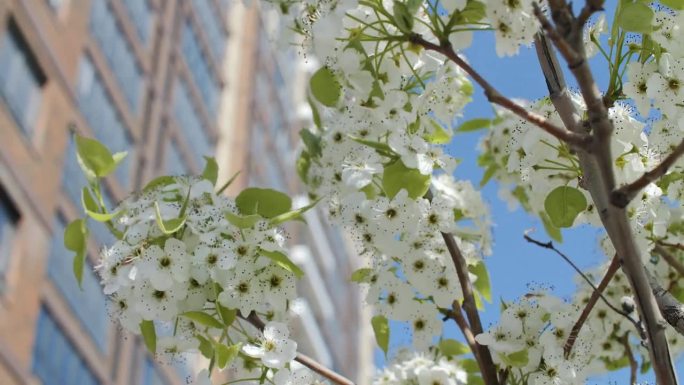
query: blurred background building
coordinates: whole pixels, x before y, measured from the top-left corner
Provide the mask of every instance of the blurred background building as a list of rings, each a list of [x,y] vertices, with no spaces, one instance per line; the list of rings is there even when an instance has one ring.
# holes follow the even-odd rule
[[[243,172],[231,188],[234,192],[246,186],[266,186],[288,192],[304,205],[306,197],[294,171],[298,129],[309,123],[303,111],[307,66],[295,53],[274,52],[268,37],[275,21],[255,8],[245,8],[238,2],[215,0],[0,0],[0,385],[31,384],[60,385],[184,385],[193,365],[159,366],[145,351],[139,338],[124,334],[109,321],[97,276],[89,268],[80,291],[72,274],[72,255],[63,248],[62,235],[65,224],[81,215],[80,190],[86,184],[76,161],[71,131],[99,139],[115,151],[128,151],[127,160],[106,183],[105,198],[111,206],[155,175],[197,173],[203,168],[203,155],[215,155],[222,167],[222,180],[239,170]],[[371,370],[373,341],[357,291],[347,281],[355,266],[341,233],[330,227],[318,210],[307,212],[308,226],[289,226],[291,257],[307,272],[299,287],[301,298],[295,305],[293,325],[301,351],[354,379],[367,378]],[[112,241],[104,227],[94,229],[89,249],[90,267],[96,262],[99,246]]]

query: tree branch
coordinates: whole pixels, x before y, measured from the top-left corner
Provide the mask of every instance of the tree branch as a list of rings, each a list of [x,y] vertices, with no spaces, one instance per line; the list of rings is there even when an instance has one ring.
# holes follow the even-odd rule
[[[657,303],[662,315],[665,319],[679,334],[684,335],[684,306],[671,294],[668,291],[661,287],[653,275],[649,272],[647,272],[648,279]]]
[[[630,385],[636,385],[637,381],[637,374],[638,364],[634,357],[631,347],[629,343],[629,333],[625,333],[622,337],[618,338],[625,350],[625,354],[627,355],[629,361],[630,367]]]
[[[684,277],[684,265],[673,255],[667,250],[663,247],[664,245],[658,242],[655,246],[654,249],[665,261],[683,277]]]
[[[640,191],[651,183],[655,182],[667,173],[667,172],[682,155],[684,155],[684,141],[683,139],[664,160],[653,169],[645,173],[636,180],[613,191],[611,195],[611,202],[618,207],[624,208]]]
[[[417,44],[425,48],[442,54],[464,70],[471,78],[483,88],[485,95],[490,102],[501,106],[507,109],[523,119],[541,128],[545,131],[558,139],[573,145],[584,146],[588,145],[591,136],[580,133],[575,133],[554,124],[542,116],[532,112],[508,98],[504,96],[490,84],[474,69],[457,54],[449,43],[439,45],[426,41],[419,35],[412,35],[410,39],[412,43]]]
[[[620,263],[616,254],[612,260],[604,276],[596,289],[592,293],[588,301],[578,319],[573,326],[564,346],[564,354],[566,358],[568,358],[581,329],[598,300],[599,298],[620,267]]]
[[[613,170],[610,141],[613,130],[612,123],[608,118],[606,109],[587,62],[583,60],[579,65],[570,68],[578,83],[588,111],[589,123],[594,141],[589,149],[580,148],[577,152],[583,176],[582,184],[590,193],[604,226],[613,245],[623,261],[623,269],[630,283],[648,338],[649,354],[658,383],[662,385],[673,385],[678,383],[667,340],[663,327],[664,322],[652,291],[642,262],[641,253],[635,242],[625,209],[613,205],[609,200],[615,185],[615,175]],[[551,99],[566,127],[573,132],[584,132],[584,124],[577,124],[579,114],[563,85],[560,92],[551,93]],[[568,18],[573,16],[564,0],[550,0],[552,15],[557,25],[561,22],[567,28]],[[584,51],[580,35],[575,22],[575,31],[565,36],[573,36],[572,40],[566,40],[574,50],[584,57]],[[547,72],[543,72],[547,80],[554,78]],[[542,55],[538,55],[540,62],[549,60]],[[553,66],[542,65],[543,70]]]
[[[478,355],[479,351],[477,341],[476,343],[475,337],[463,315],[461,306],[458,301],[459,300],[454,300],[452,305],[453,309],[452,309],[447,313],[447,317],[453,320],[457,324],[470,348],[473,353],[478,361],[479,361]]]
[[[295,360],[306,367],[329,380],[333,383],[339,385],[355,385],[354,382],[326,367],[308,356],[298,352]],[[264,322],[260,319],[256,313],[252,312],[246,317],[241,316],[239,317],[249,322],[259,330],[263,332],[265,326]]]
[[[555,247],[551,241],[544,243],[534,239],[525,234],[524,235],[524,239],[529,242],[541,247],[549,249],[553,251],[564,259],[590,286],[596,294],[610,309],[624,317],[634,325],[637,331],[641,336],[642,340],[646,339],[645,332],[638,321],[634,320],[630,315],[612,305],[602,294],[602,289],[597,288],[593,283],[574,263],[571,259]],[[570,352],[565,353],[566,355]]]

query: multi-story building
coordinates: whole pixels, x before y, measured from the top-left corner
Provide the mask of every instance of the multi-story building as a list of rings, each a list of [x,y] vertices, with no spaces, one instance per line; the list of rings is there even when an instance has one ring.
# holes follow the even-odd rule
[[[0,0],[0,247],[0,385],[31,384],[181,385],[185,380],[182,368],[157,365],[136,337],[125,335],[108,320],[105,299],[93,270],[88,268],[80,291],[71,273],[71,256],[61,244],[65,224],[81,215],[79,190],[86,184],[76,161],[71,131],[97,138],[115,151],[129,151],[126,161],[105,184],[105,198],[110,206],[157,174],[179,174],[200,172],[204,155],[214,153],[227,164],[226,175],[239,168],[244,171],[235,188],[250,184],[265,185],[294,193],[301,192],[292,168],[296,132],[302,123],[294,112],[299,102],[284,90],[303,80],[303,74],[293,58],[277,58],[268,47],[259,10],[242,8],[236,2],[211,0]],[[302,350],[352,377],[366,375],[359,362],[371,362],[369,348],[357,350],[358,346],[370,346],[356,325],[361,315],[357,295],[346,283],[352,268],[345,260],[343,239],[326,225],[323,217],[313,210],[308,217],[310,228],[294,227],[290,230],[296,244],[291,253],[308,274],[302,286],[297,319]],[[95,228],[88,250],[90,267],[95,263],[99,247],[110,240],[105,228]]]

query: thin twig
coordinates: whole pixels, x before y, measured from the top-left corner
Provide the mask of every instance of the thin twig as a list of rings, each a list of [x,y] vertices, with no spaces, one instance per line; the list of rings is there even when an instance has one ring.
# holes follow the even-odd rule
[[[307,355],[298,352],[295,358],[296,361],[329,380],[334,384],[343,385],[355,385],[354,382],[334,371],[326,367]],[[255,314],[257,313],[251,312],[248,317],[239,316],[241,318],[249,322],[259,330],[263,332],[265,326],[264,322]]]
[[[461,306],[456,299],[452,304],[453,309],[449,314],[463,331],[464,337],[468,340],[466,333],[472,334],[475,349],[472,350],[481,372],[483,380],[486,385],[499,385],[495,366],[490,352],[488,347],[480,344],[475,341],[474,336],[483,332],[482,326],[478,310],[476,304],[474,294],[465,259],[457,245],[453,234],[445,233],[441,233],[446,245],[457,273],[457,277],[463,294],[463,309],[468,319],[469,326],[462,317]],[[425,195],[426,200],[432,201],[433,197],[432,191],[428,190]],[[457,315],[461,320],[457,319]]]
[[[682,155],[684,155],[684,140],[682,140],[664,160],[653,169],[645,173],[636,180],[613,191],[611,195],[611,203],[623,209],[640,191],[651,183],[655,182],[667,173],[667,172]]]
[[[593,289],[597,293],[600,298],[610,309],[626,318],[626,319],[632,323],[642,337],[642,340],[646,340],[645,332],[638,321],[634,320],[630,315],[614,306],[608,301],[593,283],[574,263],[570,258],[555,247],[551,241],[545,243],[531,238],[528,234],[524,234],[524,239],[527,241],[543,248],[549,249],[553,251],[564,259]]]
[[[684,277],[684,265],[673,255],[660,244],[656,243],[654,250],[674,269],[680,274],[680,276]]]
[[[483,88],[485,95],[490,102],[501,106],[507,109],[523,119],[537,126],[558,139],[573,145],[583,146],[587,146],[591,138],[588,135],[572,132],[554,124],[542,116],[535,113],[516,103],[512,100],[504,96],[490,84],[473,68],[467,63],[455,52],[450,44],[438,45],[425,40],[419,35],[412,35],[411,42],[421,46],[426,49],[441,53],[461,68],[477,83]]]
[[[630,367],[630,385],[636,385],[638,364],[634,357],[631,347],[629,343],[629,331],[622,336],[623,337],[618,338],[625,350],[625,354],[627,355],[629,361]]]
[[[579,317],[575,323],[564,345],[564,354],[566,358],[568,358],[581,329],[598,300],[599,296],[603,292],[618,270],[620,266],[619,258],[615,254],[604,276],[596,289],[592,293],[588,301]]]
[[[453,309],[448,312],[447,317],[453,320],[457,325],[461,331],[473,354],[477,356],[479,351],[475,337],[472,332],[466,320],[463,315],[461,307],[458,300],[454,300],[452,305]]]

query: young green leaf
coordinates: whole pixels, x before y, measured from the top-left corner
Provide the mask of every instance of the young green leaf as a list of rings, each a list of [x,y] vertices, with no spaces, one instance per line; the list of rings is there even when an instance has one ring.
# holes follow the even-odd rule
[[[77,219],[67,225],[64,232],[64,244],[67,249],[75,253],[72,266],[75,277],[80,287],[81,287],[86,255],[88,230],[83,219]]]
[[[201,311],[189,311],[181,314],[182,316],[205,326],[206,326],[218,329],[223,329],[224,325],[218,320],[212,316],[208,314]]]
[[[456,130],[458,132],[471,132],[489,128],[492,122],[490,119],[484,119],[480,118],[478,119],[474,119],[463,122]]]
[[[215,358],[217,366],[221,369],[223,369],[237,357],[242,345],[239,343],[229,346],[227,346],[221,343],[217,342],[214,347],[215,353]]]
[[[383,188],[388,197],[392,198],[402,189],[406,189],[411,198],[423,197],[429,188],[431,179],[430,175],[423,175],[416,169],[407,168],[400,159],[399,159],[384,169],[382,182]]]
[[[146,346],[149,351],[154,355],[156,354],[156,332],[154,323],[150,320],[143,320],[140,324],[140,328],[143,339]]]
[[[491,286],[489,277],[488,272],[486,266],[483,261],[478,261],[476,264],[468,266],[468,270],[477,277],[477,279],[474,284],[475,287],[478,291],[484,298],[486,300],[491,303],[492,299],[491,294]]]
[[[104,177],[111,173],[115,168],[117,163],[115,161],[110,151],[102,144],[96,140],[75,135],[75,139],[77,151],[77,156],[87,176]]]
[[[200,342],[200,344],[198,348],[202,355],[208,359],[210,359],[214,357],[214,347],[212,341],[211,341],[199,334],[195,334],[195,336]]]
[[[313,133],[307,129],[302,129],[298,132],[308,152],[311,156],[315,158],[320,157],[321,153],[321,138]]]
[[[389,341],[390,333],[389,324],[387,318],[381,315],[377,315],[372,318],[371,321],[372,326],[375,336],[377,344],[385,354],[386,357],[389,346]]]
[[[318,198],[313,202],[308,205],[302,207],[298,209],[286,212],[275,217],[270,219],[269,224],[276,226],[288,221],[293,220],[298,220],[303,219],[303,214],[307,211],[315,206],[322,198]]]
[[[205,167],[202,173],[202,177],[211,182],[215,187],[218,177],[218,165],[215,158],[211,157],[203,156],[206,162]]]
[[[230,212],[225,212],[224,215],[227,220],[232,224],[240,229],[251,228],[263,217],[255,214],[251,215],[243,216],[236,215]]]
[[[85,213],[90,217],[99,222],[106,222],[111,220],[117,217],[121,212],[107,213],[108,212],[101,213],[98,205],[87,187],[83,187],[81,199],[83,208]]]
[[[654,15],[653,11],[646,2],[638,1],[634,2],[630,1],[620,1],[620,9],[616,19],[617,24],[626,31],[640,33],[650,33],[653,29],[652,22]]]
[[[161,214],[158,202],[155,202],[155,208],[156,220],[159,227],[164,234],[172,234],[181,229],[181,228],[185,223],[187,217],[184,215],[179,218],[175,218],[167,220],[163,220]]]
[[[444,355],[448,357],[460,355],[470,353],[470,348],[466,345],[456,340],[452,339],[444,339],[439,342],[439,349],[442,353]]]
[[[290,211],[292,204],[291,198],[286,194],[273,189],[251,188],[247,188],[238,195],[235,200],[236,205],[241,213],[245,215],[258,214],[265,218],[272,218],[284,213]]]
[[[405,33],[409,33],[412,31],[414,24],[413,16],[410,11],[406,4],[398,1],[395,1],[393,5],[393,14],[395,23],[399,30]]]
[[[161,176],[154,179],[149,182],[143,187],[142,192],[147,192],[155,189],[161,187],[167,186],[176,183],[176,178],[172,176]]]
[[[424,138],[428,143],[437,144],[446,144],[450,142],[452,137],[451,129],[447,129],[433,119],[429,119],[430,126],[432,127],[432,132],[429,134],[425,134]]]
[[[310,84],[311,92],[315,99],[324,105],[330,107],[335,107],[337,104],[342,94],[342,88],[336,76],[330,68],[326,67],[322,67],[313,74],[310,80]]]
[[[547,233],[552,239],[560,243],[562,242],[562,235],[560,229],[553,224],[548,216],[544,211],[540,211],[539,214],[540,218]]]
[[[660,0],[659,2],[664,5],[672,9],[679,10],[683,10],[684,8],[684,0]]]
[[[373,273],[373,269],[367,268],[362,268],[353,272],[350,280],[353,282],[367,282],[370,278]]]
[[[296,164],[296,171],[302,182],[308,183],[308,172],[310,168],[311,164],[311,159],[309,153],[306,151],[302,151],[297,159]]]
[[[586,198],[582,192],[575,188],[567,186],[559,186],[550,192],[546,198],[544,204],[545,209],[553,225],[559,228],[566,228],[572,226],[576,217],[587,208],[587,202]]]
[[[270,251],[262,249],[259,249],[259,254],[264,256],[272,260],[278,265],[284,269],[294,274],[297,278],[301,278],[304,274],[302,270],[283,253],[276,251]]]
[[[227,308],[222,305],[217,301],[216,302],[216,307],[219,314],[224,325],[227,326],[231,326],[234,321],[237,315],[237,310],[235,309],[231,309]]]
[[[516,367],[521,367],[525,366],[529,361],[528,352],[527,348],[519,351],[507,354],[503,353],[499,355],[504,363],[505,363],[509,366]]]

